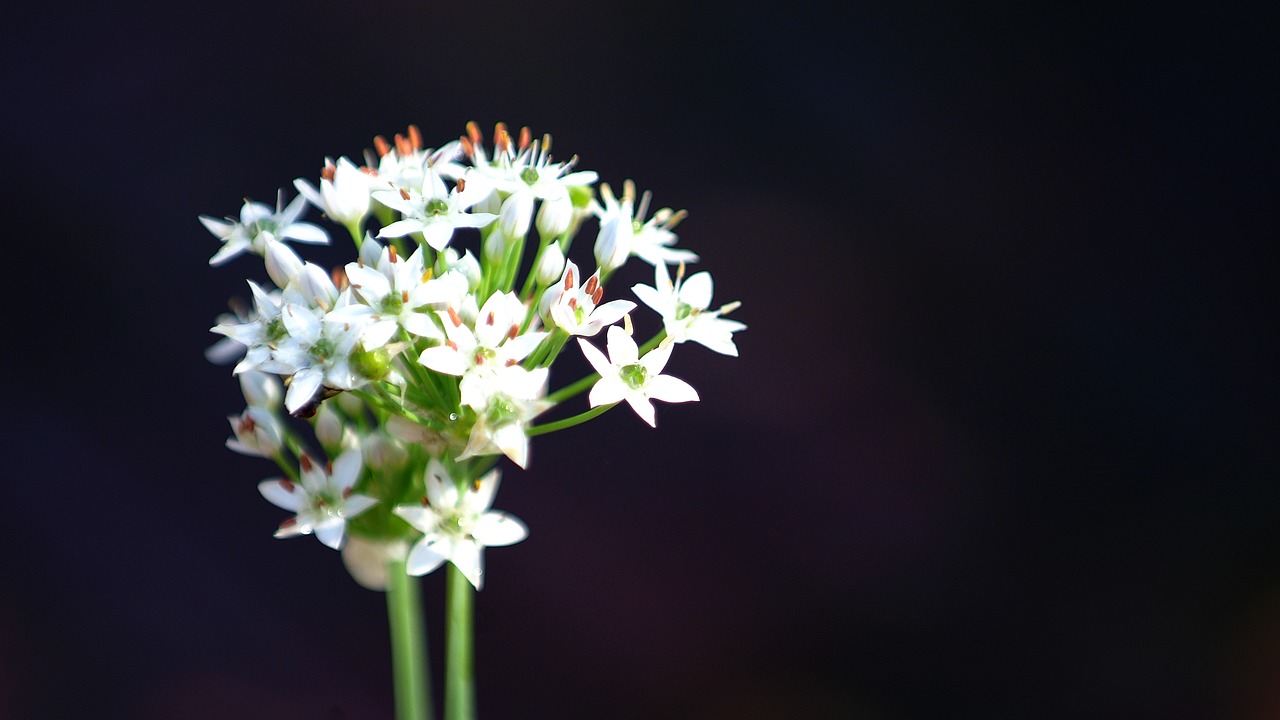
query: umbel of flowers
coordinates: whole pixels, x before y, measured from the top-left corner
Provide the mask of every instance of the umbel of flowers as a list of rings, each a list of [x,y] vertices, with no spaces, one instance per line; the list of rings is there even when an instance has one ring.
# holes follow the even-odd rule
[[[713,307],[711,274],[686,270],[699,256],[678,245],[674,230],[686,213],[665,208],[650,213],[650,192],[639,196],[629,180],[619,197],[591,171],[576,170],[577,158],[553,162],[550,136],[534,140],[526,127],[515,136],[499,123],[489,148],[474,122],[464,136],[433,149],[425,147],[416,126],[389,142],[379,136],[359,167],[350,158],[326,159],[317,185],[300,177],[291,202],[282,190],[274,206],[246,200],[237,217],[199,219],[222,244],[209,263],[218,267],[244,254],[261,258],[267,279],[248,279],[251,305],[221,318],[211,330],[225,337],[208,352],[213,361],[233,363],[248,407],[231,421],[230,449],[276,462],[280,475],[258,483],[262,497],[289,513],[274,534],[282,538],[309,534],[338,551],[358,583],[387,592],[399,719],[431,717],[432,712],[415,577],[449,566],[445,714],[451,718],[475,717],[471,667],[471,593],[485,583],[483,548],[517,544],[529,531],[517,517],[492,509],[500,478],[500,457],[526,469],[533,436],[578,425],[625,401],[650,427],[657,424],[653,402],[682,403],[700,399],[689,383],[663,372],[676,345],[693,342],[719,354],[737,356],[733,334],[746,326],[725,317],[738,303]],[[653,285],[635,284],[630,291],[659,321],[656,335],[639,344],[633,336],[634,300],[606,297],[605,284],[632,257],[652,266]],[[353,239],[353,260],[332,270],[303,259],[289,243],[328,244],[329,229],[302,219],[310,206]],[[551,369],[566,348],[582,353],[596,373],[566,382]],[[595,225],[594,268],[589,274],[568,258],[574,239],[589,224]],[[577,415],[553,412],[559,405],[576,405]]]

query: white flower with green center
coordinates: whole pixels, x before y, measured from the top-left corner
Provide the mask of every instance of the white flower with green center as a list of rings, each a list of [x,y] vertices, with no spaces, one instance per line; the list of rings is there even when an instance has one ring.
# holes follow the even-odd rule
[[[337,390],[349,390],[365,385],[370,381],[383,379],[391,374],[391,359],[388,351],[381,348],[370,350],[360,347],[358,342],[363,328],[343,311],[349,302],[349,290],[339,295],[332,318],[315,308],[290,303],[283,306],[281,316],[289,337],[274,350],[272,371],[291,376],[285,398],[285,405],[290,414],[299,414],[304,407],[311,407],[322,387]]]
[[[275,212],[266,204],[246,201],[242,208],[238,222],[230,217],[221,220],[207,216],[200,216],[200,221],[211,233],[223,242],[222,248],[210,258],[209,264],[215,266],[223,264],[241,253],[249,252],[262,256],[266,254],[266,246],[269,239],[294,241],[313,244],[326,244],[330,241],[327,232],[319,226],[298,221],[306,208],[306,198],[300,195],[287,205],[283,206],[283,191],[280,191]]]
[[[423,190],[399,188],[373,192],[374,199],[401,214],[402,219],[389,224],[379,231],[378,238],[401,237],[415,233],[422,233],[425,242],[437,251],[443,250],[449,243],[457,228],[480,228],[488,225],[496,219],[497,215],[482,212],[470,213],[466,210],[483,198],[478,191],[467,192],[465,182],[461,182],[451,191],[446,191],[443,181],[438,175],[429,172]]]
[[[406,562],[406,569],[411,575],[420,576],[431,572],[447,562],[454,564],[478,591],[483,587],[483,548],[512,545],[526,538],[529,531],[520,520],[503,512],[490,510],[499,485],[500,473],[495,469],[462,489],[437,458],[432,458],[425,473],[426,496],[421,505],[399,505],[392,511],[424,535],[410,549]]]
[[[499,367],[492,372],[476,376],[474,385],[471,389],[477,418],[469,436],[467,445],[456,459],[460,461],[471,457],[503,453],[513,462],[523,468],[528,467],[529,439],[525,429],[533,418],[554,405],[544,400],[549,372],[548,368],[528,370],[519,364]]]
[[[484,406],[488,376],[500,369],[518,364],[536,349],[548,333],[540,331],[520,331],[528,310],[515,294],[495,292],[478,311],[472,328],[452,306],[440,313],[447,339],[444,344],[426,349],[420,354],[419,363],[439,373],[463,377],[460,387],[461,403],[477,409]]]
[[[709,310],[713,288],[712,276],[705,270],[683,279],[684,266],[682,262],[673,283],[664,264],[655,265],[655,283],[654,287],[638,284],[632,287],[633,292],[647,305],[662,316],[666,334],[674,343],[697,342],[718,353],[736,357],[738,353],[732,334],[746,328],[745,324],[720,317],[737,307],[738,303],[730,303],[716,310]]]
[[[639,207],[633,212],[635,197],[635,186],[629,179],[624,185],[623,197],[620,202],[613,194],[608,184],[602,184],[600,194],[604,201],[604,206],[593,200],[590,206],[592,212],[598,217],[600,227],[594,250],[598,265],[609,270],[618,268],[632,255],[648,263],[656,265],[698,261],[699,257],[691,251],[672,247],[678,238],[672,230],[687,214],[683,210],[679,211],[663,208],[655,212],[652,218],[645,220],[652,193],[646,191],[641,198]]]
[[[336,550],[342,546],[345,535],[346,521],[361,514],[378,502],[375,498],[352,492],[363,467],[359,450],[345,452],[328,467],[320,466],[304,454],[299,457],[301,468],[300,480],[296,483],[284,478],[264,480],[257,486],[264,498],[279,507],[296,513],[295,517],[282,523],[274,534],[278,539],[314,533],[321,543]]]
[[[656,427],[655,412],[650,400],[676,403],[695,401],[699,399],[697,392],[684,381],[661,373],[668,361],[674,344],[666,341],[642,357],[638,356],[638,347],[630,336],[619,326],[610,326],[607,335],[608,359],[587,341],[578,339],[585,357],[600,376],[589,394],[589,404],[593,407],[613,404],[625,399],[636,413],[651,426]]]
[[[617,322],[636,307],[636,303],[625,300],[615,300],[602,304],[603,286],[599,281],[599,270],[579,286],[580,273],[573,261],[567,261],[561,281],[547,290],[541,301],[541,306],[545,308],[544,317],[548,318],[550,324],[560,328],[570,335],[583,336],[595,336],[603,328]]]
[[[245,347],[245,356],[232,371],[236,374],[252,370],[262,370],[266,372],[276,372],[272,366],[273,349],[289,336],[281,318],[281,296],[279,291],[268,293],[250,279],[249,284],[253,297],[253,311],[244,322],[225,322],[211,328],[211,332],[219,334]]]
[[[345,270],[351,289],[364,304],[349,304],[347,312],[368,313],[368,322],[362,334],[362,344],[369,349],[380,348],[390,341],[400,326],[414,335],[443,340],[444,334],[426,310],[460,300],[468,291],[468,281],[459,271],[449,271],[439,278],[433,278],[424,267],[423,252],[419,246],[408,259],[399,258],[394,248],[389,246],[382,250],[374,268],[357,261],[347,264]]]

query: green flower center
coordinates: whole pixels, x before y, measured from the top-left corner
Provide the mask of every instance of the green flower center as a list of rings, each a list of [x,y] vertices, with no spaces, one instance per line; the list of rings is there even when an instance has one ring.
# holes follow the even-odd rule
[[[515,403],[505,396],[500,395],[491,399],[486,416],[486,420],[490,426],[496,428],[519,420],[519,410]]]
[[[675,309],[675,318],[678,320],[683,320],[688,318],[696,311],[694,307],[686,303],[681,302],[677,302]]]
[[[425,215],[436,216],[443,214],[448,214],[448,204],[444,199],[434,198],[425,205]]]
[[[384,297],[381,303],[381,311],[386,314],[391,315],[398,315],[403,308],[404,303],[401,294],[391,292]]]
[[[647,379],[647,371],[645,367],[638,363],[623,366],[619,371],[619,377],[629,388],[637,390],[643,387]]]
[[[527,184],[532,186],[534,184],[539,180],[539,174],[533,167],[527,167],[520,173],[520,178]]]
[[[372,350],[366,350],[361,348],[352,352],[349,357],[349,361],[352,368],[359,376],[373,380],[380,380],[388,375],[390,369],[391,356],[385,348],[379,348]]]
[[[315,342],[310,348],[311,355],[322,361],[327,360],[333,353],[334,349],[332,343],[327,339],[322,337]]]

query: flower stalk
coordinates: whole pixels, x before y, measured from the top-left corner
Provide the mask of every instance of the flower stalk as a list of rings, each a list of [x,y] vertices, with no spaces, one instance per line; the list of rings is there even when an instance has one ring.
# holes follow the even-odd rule
[[[406,573],[405,559],[393,558],[387,562],[387,586],[386,591],[391,641],[393,681],[395,696],[396,720],[433,720],[429,668],[426,650],[426,630],[422,620],[422,608],[419,589],[420,579]]]

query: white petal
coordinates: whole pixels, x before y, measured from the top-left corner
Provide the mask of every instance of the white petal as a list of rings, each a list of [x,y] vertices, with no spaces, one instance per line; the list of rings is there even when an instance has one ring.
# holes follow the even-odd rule
[[[661,374],[669,360],[670,356],[675,344],[674,342],[663,342],[657,347],[647,353],[639,362],[646,370],[649,377],[653,378]]]
[[[635,342],[621,327],[614,325],[608,328],[606,342],[611,363],[619,368],[636,363],[638,359],[638,348]]]
[[[379,502],[376,498],[357,493],[351,495],[347,498],[343,508],[342,515],[345,518],[353,518],[358,516],[368,510]]]
[[[347,450],[334,460],[330,480],[331,486],[340,491],[344,491],[351,488],[358,479],[362,468],[362,456],[358,450]]]
[[[439,516],[430,508],[419,505],[399,505],[393,508],[393,513],[401,518],[410,525],[421,532],[428,534],[436,530]]]
[[[294,374],[288,388],[285,400],[286,407],[290,413],[294,413],[311,400],[319,389],[323,379],[323,373],[309,368]]]
[[[500,483],[501,474],[499,470],[494,469],[480,478],[477,490],[474,485],[464,494],[462,501],[465,512],[476,515],[482,514],[491,507]]]
[[[337,550],[341,548],[342,542],[345,536],[345,523],[338,518],[315,527],[314,532],[318,540],[323,544],[333,549]]]
[[[437,508],[455,508],[458,502],[458,491],[456,483],[439,459],[433,457],[430,461],[424,475],[424,479],[428,501]]]
[[[525,525],[519,520],[514,517],[502,512],[489,512],[482,515],[472,528],[472,535],[484,546],[494,547],[511,545],[521,541],[527,537],[528,531]]]
[[[402,237],[411,233],[421,231],[425,225],[420,220],[412,219],[407,219],[390,223],[379,231],[377,237],[381,238],[392,237]]]
[[[445,538],[433,533],[425,536],[412,547],[406,562],[406,569],[409,574],[419,576],[432,572],[448,559],[448,555],[451,551],[450,542]]]
[[[617,370],[601,352],[588,342],[582,339],[577,339],[584,355],[595,370],[599,374],[603,377],[616,376]]]
[[[482,548],[475,540],[464,538],[454,540],[452,551],[449,559],[477,590],[481,590],[483,583],[483,567]]]
[[[601,378],[591,389],[588,399],[591,407],[595,407],[617,403],[628,396],[630,388],[617,377],[613,375]]]
[[[292,483],[286,484],[282,479],[269,479],[259,483],[258,488],[263,497],[276,506],[296,513],[302,506],[305,498],[303,494],[296,491],[296,486]]]
[[[329,244],[329,237],[326,231],[322,228],[310,223],[293,223],[283,230],[282,236],[299,242],[311,244]]]
[[[680,288],[679,300],[693,307],[706,310],[710,305],[712,296],[713,285],[711,275],[705,270],[685,279]]]
[[[661,375],[651,379],[646,387],[646,393],[650,398],[666,402],[675,403],[698,401],[699,397],[695,389],[683,380],[667,375]]]
[[[649,400],[641,396],[634,395],[628,395],[626,399],[635,412],[652,427],[656,427],[655,411]]]

